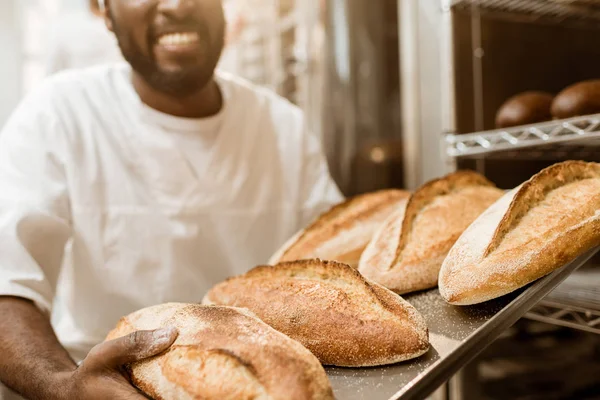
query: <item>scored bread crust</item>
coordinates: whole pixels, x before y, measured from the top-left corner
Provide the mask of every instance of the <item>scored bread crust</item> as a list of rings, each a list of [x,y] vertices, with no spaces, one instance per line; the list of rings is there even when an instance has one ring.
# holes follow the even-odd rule
[[[449,253],[440,271],[439,279],[440,293],[447,302],[457,305],[469,305],[484,302],[512,292],[546,275],[571,261],[586,251],[600,245],[600,164],[577,161],[568,161],[546,168],[526,182],[505,195],[477,219],[461,236]]]
[[[359,263],[359,271],[366,277],[400,294],[432,288],[437,285],[438,274],[444,259],[452,246],[466,228],[488,207],[503,195],[503,191],[497,188],[482,175],[469,171],[459,171],[428,183],[415,192],[405,206],[394,213],[384,222],[363,253]]]
[[[194,304],[169,303],[143,309],[121,318],[115,329],[110,332],[106,340],[118,338],[139,330],[152,330],[162,327],[176,327],[179,332],[177,339],[167,351],[157,356],[131,364],[128,368],[133,384],[155,400],[218,400],[282,400],[286,399],[309,400],[334,399],[333,393],[324,369],[317,359],[302,345],[270,327],[247,310],[226,307],[206,306]]]
[[[210,290],[203,300],[203,304],[218,304],[248,308],[268,324],[306,346],[323,364],[345,367],[361,367],[391,364],[417,357],[429,351],[428,332],[424,319],[417,310],[399,296],[377,284],[367,280],[354,269],[347,265],[331,261],[323,261],[314,259],[280,263],[274,266],[259,266],[243,275],[229,279]]]
[[[383,221],[397,208],[407,201],[410,195],[407,191],[395,189],[388,189],[365,194],[359,195],[333,207],[321,215],[310,225],[296,234],[281,247],[271,258],[268,263],[272,265],[281,262],[317,258],[341,262],[356,268],[361,254],[375,232]]]

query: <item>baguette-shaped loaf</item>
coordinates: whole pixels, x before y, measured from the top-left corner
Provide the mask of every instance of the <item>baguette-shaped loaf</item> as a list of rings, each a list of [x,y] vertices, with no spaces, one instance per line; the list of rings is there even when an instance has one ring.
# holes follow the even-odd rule
[[[179,335],[170,349],[158,356],[128,366],[133,383],[153,400],[285,400],[289,399],[306,400],[334,399],[333,393],[324,369],[315,357],[299,343],[278,332],[260,320],[249,311],[227,307],[204,306],[193,304],[168,303],[143,309],[122,318],[114,330],[109,333],[107,340],[121,337],[138,330],[151,330],[162,327],[173,326],[179,329]]]
[[[369,282],[354,269],[346,265],[331,261],[310,260],[281,263],[275,266],[260,266],[243,275],[229,279],[210,290],[204,300],[204,304],[217,304],[248,308],[271,326],[303,344],[324,364],[347,367],[375,366],[395,363],[417,357],[425,353],[429,349],[428,332],[424,319],[417,310],[399,296],[377,284]]]
[[[425,184],[412,195],[406,206],[398,210],[387,219],[366,248],[360,260],[359,271],[366,277],[400,294],[436,287],[439,271],[443,261],[452,246],[462,233],[481,213],[502,196],[503,192],[482,176],[472,171],[460,171]]]
[[[457,305],[469,305],[483,302],[507,294],[532,282],[559,268],[591,248],[600,245],[600,164],[575,161],[567,161],[552,166],[540,172],[522,185],[508,193],[481,215],[461,236],[444,262],[439,275],[440,293],[447,302]]]
[[[279,250],[269,259],[269,264],[273,265],[282,262],[316,258],[341,262],[356,268],[361,254],[377,229],[390,214],[408,200],[410,193],[402,190],[390,189],[360,195],[350,199],[334,207],[319,217],[308,227],[295,235]]]

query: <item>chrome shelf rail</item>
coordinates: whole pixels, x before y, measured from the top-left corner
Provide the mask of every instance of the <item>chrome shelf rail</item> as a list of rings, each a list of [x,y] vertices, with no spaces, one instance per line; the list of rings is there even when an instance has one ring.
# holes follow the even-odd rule
[[[525,318],[550,324],[562,326],[585,331],[596,334],[600,334],[600,310],[594,310],[551,301],[543,300],[535,307],[525,314]]]
[[[452,157],[459,157],[479,155],[483,155],[494,152],[521,149],[553,144],[579,142],[600,139],[600,113],[587,116],[555,121],[539,124],[468,134],[447,134],[445,138],[447,156]]]

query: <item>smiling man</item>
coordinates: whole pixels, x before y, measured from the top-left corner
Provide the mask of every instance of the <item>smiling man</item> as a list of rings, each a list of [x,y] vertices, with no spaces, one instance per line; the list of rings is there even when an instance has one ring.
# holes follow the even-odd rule
[[[285,100],[233,77],[214,72],[224,43],[223,9],[220,0],[106,0],[108,27],[115,33],[127,64],[65,72],[52,77],[22,102],[0,134],[0,381],[13,390],[4,399],[17,398],[15,392],[29,399],[144,399],[120,372],[122,365],[157,354],[171,345],[178,332],[171,331],[139,332],[113,342],[102,341],[120,317],[142,307],[165,302],[198,302],[212,285],[263,262],[293,233],[342,197],[329,175],[318,139],[306,133],[301,111]]]

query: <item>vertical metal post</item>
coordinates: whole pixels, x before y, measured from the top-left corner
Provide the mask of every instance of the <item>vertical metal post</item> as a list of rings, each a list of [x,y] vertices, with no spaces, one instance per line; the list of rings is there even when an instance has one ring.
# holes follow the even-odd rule
[[[440,92],[442,101],[442,118],[443,130],[440,135],[440,156],[444,162],[447,172],[456,170],[456,160],[447,154],[447,147],[444,135],[448,133],[456,133],[456,95],[454,47],[454,32],[453,19],[451,7],[452,0],[441,0],[441,33],[440,37],[441,43],[440,49],[441,57],[441,88]]]
[[[407,189],[415,189],[421,182],[421,104],[419,39],[419,0],[399,0],[398,9],[399,14],[398,18],[399,36],[401,103],[403,154],[405,177],[405,185]]]

